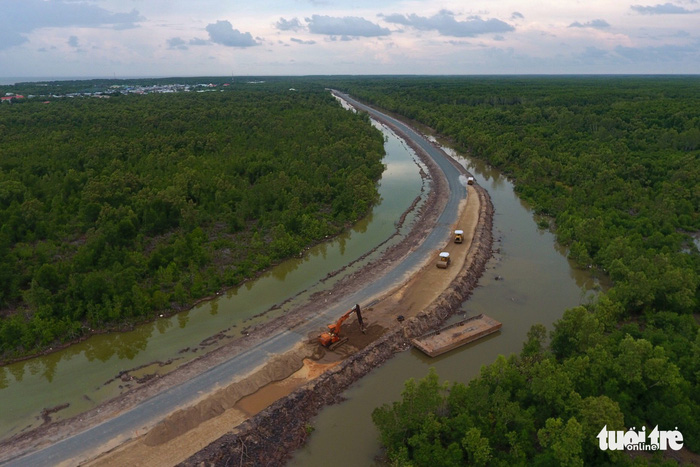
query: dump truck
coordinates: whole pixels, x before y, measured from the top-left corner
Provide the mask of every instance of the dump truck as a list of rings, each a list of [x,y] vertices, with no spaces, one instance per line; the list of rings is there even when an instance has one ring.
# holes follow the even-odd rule
[[[454,235],[454,243],[462,243],[464,239],[464,234],[463,230],[455,230]]]
[[[450,262],[450,256],[449,252],[441,252],[438,257],[437,266],[439,268],[447,268]]]
[[[474,177],[468,177],[467,180],[467,184],[469,185],[473,185],[475,181]]]

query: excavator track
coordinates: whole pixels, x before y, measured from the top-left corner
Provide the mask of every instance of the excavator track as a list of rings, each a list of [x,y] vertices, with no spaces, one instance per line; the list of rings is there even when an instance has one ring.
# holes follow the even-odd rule
[[[344,337],[332,344],[327,348],[331,351],[332,351],[339,347],[349,340],[349,338],[348,337]]]

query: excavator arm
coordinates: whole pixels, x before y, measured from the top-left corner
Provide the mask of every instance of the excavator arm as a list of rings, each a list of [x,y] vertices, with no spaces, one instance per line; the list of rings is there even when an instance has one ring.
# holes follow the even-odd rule
[[[345,313],[335,323],[328,325],[328,332],[322,333],[319,337],[319,342],[325,347],[329,347],[341,340],[340,333],[342,325],[353,312],[357,315],[360,326],[363,333],[365,332],[359,304],[356,304],[355,307]]]

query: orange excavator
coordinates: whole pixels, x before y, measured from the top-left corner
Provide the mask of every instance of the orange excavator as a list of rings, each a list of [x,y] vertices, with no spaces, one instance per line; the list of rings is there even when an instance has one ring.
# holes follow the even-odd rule
[[[356,313],[361,330],[364,334],[365,331],[360,308],[359,304],[356,304],[355,307],[348,311],[338,319],[336,323],[330,324],[328,326],[328,332],[321,333],[319,337],[319,343],[330,350],[333,350],[341,345],[348,340],[348,337],[340,337],[341,326],[346,319],[353,313]]]

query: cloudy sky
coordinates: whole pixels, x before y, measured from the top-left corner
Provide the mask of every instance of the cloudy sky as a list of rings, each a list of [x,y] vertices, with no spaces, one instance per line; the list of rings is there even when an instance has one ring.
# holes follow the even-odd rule
[[[465,74],[649,73],[700,74],[700,0],[353,0],[225,0],[0,0],[0,77],[104,77],[235,75],[373,74]]]

